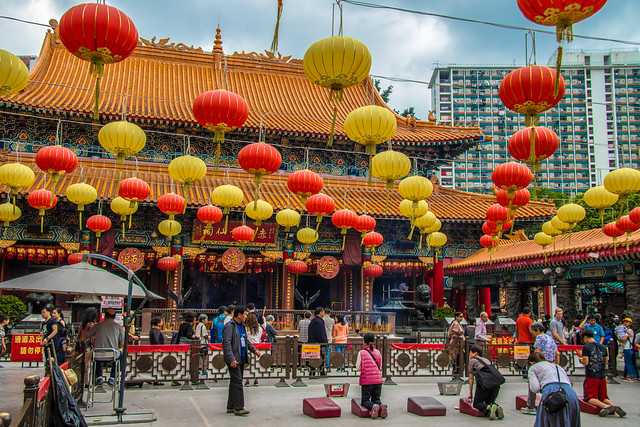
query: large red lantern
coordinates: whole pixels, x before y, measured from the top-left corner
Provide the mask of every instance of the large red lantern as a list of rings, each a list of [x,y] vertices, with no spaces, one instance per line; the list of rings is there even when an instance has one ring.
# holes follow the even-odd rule
[[[124,179],[119,182],[118,193],[119,196],[131,202],[132,207],[139,202],[147,199],[151,190],[150,186],[143,180],[136,177],[133,177]]]
[[[282,159],[280,152],[274,147],[263,142],[259,142],[250,144],[242,148],[238,154],[238,162],[242,169],[255,176],[256,188],[256,192],[254,198],[256,202],[260,197],[260,189],[263,176],[275,173],[281,167]]]
[[[32,208],[37,209],[40,219],[40,232],[43,233],[44,219],[45,214],[47,210],[54,208],[57,204],[58,200],[57,196],[50,191],[45,189],[41,189],[30,192],[27,198],[27,202]]]
[[[530,193],[528,189],[524,188],[512,193],[499,189],[495,192],[496,197],[496,201],[501,205],[511,210],[524,206],[528,204],[530,200]]]
[[[498,203],[494,203],[487,209],[486,216],[487,220],[495,223],[500,227],[503,223],[507,221],[509,213],[507,208]]]
[[[201,126],[214,133],[216,164],[220,156],[221,145],[224,140],[225,133],[243,126],[248,117],[249,111],[249,107],[246,101],[239,95],[233,92],[222,89],[217,89],[204,92],[197,96],[192,105],[192,112],[195,118]]]
[[[198,209],[196,215],[198,220],[205,225],[205,230],[211,230],[213,224],[220,222],[222,220],[223,214],[222,210],[216,206],[211,205],[202,206]]]
[[[558,81],[558,92],[554,94],[554,87],[556,83],[556,71],[548,67],[532,65],[514,70],[507,74],[500,84],[499,95],[505,106],[511,110],[524,115],[527,126],[532,126],[537,124],[539,114],[544,112],[556,106],[565,94],[565,82],[560,74]]]
[[[245,225],[241,225],[236,227],[231,230],[231,236],[234,241],[241,243],[247,243],[253,240],[255,232],[251,227]]]
[[[289,191],[301,198],[303,204],[309,196],[317,194],[321,191],[324,185],[322,177],[318,174],[308,169],[303,170],[299,170],[289,175],[287,179],[287,186]]]
[[[507,162],[496,166],[491,177],[493,182],[497,188],[507,191],[509,193],[513,193],[528,186],[533,179],[533,175],[530,169],[526,166],[522,164],[514,162]]]
[[[560,139],[554,131],[546,127],[536,127],[532,126],[523,128],[511,136],[508,143],[508,150],[512,157],[516,159],[527,163],[536,171],[540,161],[552,156],[558,148],[560,143]]]
[[[54,186],[58,181],[61,175],[72,173],[75,170],[78,164],[78,159],[75,153],[71,150],[60,145],[54,145],[52,146],[46,146],[39,149],[35,157],[35,163],[44,173],[51,175]]]
[[[369,264],[363,269],[363,273],[364,277],[369,278],[375,278],[380,277],[383,273],[383,269],[380,265],[376,264]]]
[[[636,207],[629,212],[629,218],[634,222],[640,224],[640,207]]]
[[[332,218],[332,222],[335,227],[339,229],[342,236],[343,236],[342,245],[342,249],[344,249],[345,240],[347,232],[349,229],[354,227],[358,219],[358,215],[353,211],[349,209],[340,209],[333,213]]]
[[[358,217],[353,227],[356,230],[361,233],[361,237],[364,238],[365,234],[369,232],[374,230],[376,226],[376,219],[366,214],[358,216]]]
[[[484,248],[491,248],[495,246],[496,245],[496,241],[492,235],[488,234],[483,234],[485,235],[481,236],[479,241],[481,246]]]
[[[336,206],[333,198],[325,194],[319,193],[311,196],[306,200],[305,204],[305,208],[309,214],[316,216],[316,231],[317,231],[322,221],[323,217],[332,214],[335,210]]]
[[[179,215],[184,213],[186,208],[186,202],[185,198],[175,193],[168,193],[163,195],[158,198],[157,203],[158,207],[163,213],[168,215],[170,219],[174,219],[175,215]]]
[[[287,271],[292,274],[302,274],[307,272],[308,270],[308,265],[303,261],[299,260],[295,260],[288,263],[287,264]]]
[[[370,250],[374,255],[376,248],[383,244],[384,240],[383,235],[379,233],[374,231],[369,231],[371,232],[366,233],[362,239],[362,245],[366,248]]]
[[[482,226],[482,232],[486,235],[492,235],[497,234],[497,225],[495,222],[491,221],[485,221]]]
[[[175,257],[171,256],[166,256],[159,259],[158,258],[157,265],[158,269],[165,272],[170,272],[175,271],[178,269],[179,263],[177,259]]]
[[[99,251],[99,245],[101,234],[111,229],[112,225],[111,219],[104,215],[97,214],[89,217],[86,221],[86,226],[89,230],[93,231],[96,235],[96,252]]]
[[[132,20],[124,13],[115,7],[93,3],[78,4],[70,9],[61,17],[57,30],[61,41],[69,52],[91,64],[91,73],[96,76],[96,81],[94,107],[94,118],[98,119],[100,80],[103,74],[105,64],[116,63],[128,57],[136,48],[138,41],[138,32]]]
[[[615,223],[618,229],[626,233],[628,238],[630,234],[640,229],[640,224],[632,221],[629,215],[624,215],[619,218]]]
[[[618,227],[616,222],[612,222],[605,224],[602,228],[603,233],[607,236],[612,238],[614,246],[614,255],[616,250],[617,244],[616,239],[622,236],[626,233]]]

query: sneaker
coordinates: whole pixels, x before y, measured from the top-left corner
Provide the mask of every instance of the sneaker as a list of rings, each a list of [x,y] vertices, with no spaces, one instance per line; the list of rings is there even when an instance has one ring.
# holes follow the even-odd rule
[[[375,419],[379,417],[380,411],[380,405],[374,404],[370,412],[370,415],[372,419]]]
[[[386,404],[382,404],[380,407],[380,417],[384,419],[386,419],[388,416],[388,407]]]
[[[604,408],[600,410],[598,414],[601,417],[605,417],[609,415],[610,415],[610,413],[609,408]]]
[[[521,408],[520,411],[522,414],[529,415],[536,415],[537,413],[536,409],[525,407],[523,408]]]
[[[96,385],[100,386],[100,385],[104,384],[104,378],[102,377],[98,377],[96,380]]]
[[[626,415],[626,411],[625,411],[621,408],[617,406],[614,406],[614,413],[620,417],[625,417]]]
[[[108,380],[109,387],[110,386],[112,386],[113,387],[115,383],[115,379],[110,377]]]
[[[229,414],[233,414],[234,412],[234,410],[229,408],[227,408],[226,413]]]
[[[495,404],[493,404],[488,407],[489,412],[489,418],[490,420],[494,420],[496,419],[496,415],[497,405]]]
[[[246,416],[251,412],[247,410],[243,408],[244,409],[235,410],[233,411],[235,416]]]
[[[502,420],[504,417],[504,412],[502,407],[498,405],[494,405],[497,407],[496,410],[496,415],[497,419]]]

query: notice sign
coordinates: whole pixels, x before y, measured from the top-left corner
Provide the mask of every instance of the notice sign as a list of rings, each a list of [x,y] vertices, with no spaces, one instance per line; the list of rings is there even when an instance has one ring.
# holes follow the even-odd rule
[[[530,347],[527,345],[515,345],[514,347],[514,351],[513,355],[515,360],[528,360],[530,355]]]
[[[124,297],[102,296],[101,301],[101,308],[104,309],[119,309],[123,307],[124,303]]]
[[[11,336],[11,362],[43,362],[42,336],[40,334],[16,334]]]
[[[321,357],[320,351],[321,346],[319,345],[315,345],[303,344],[301,348],[301,359],[320,359]]]

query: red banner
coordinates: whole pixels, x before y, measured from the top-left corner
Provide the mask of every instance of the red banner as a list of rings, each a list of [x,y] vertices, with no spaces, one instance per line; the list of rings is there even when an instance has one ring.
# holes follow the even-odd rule
[[[224,221],[217,224],[212,225],[211,229],[207,230],[201,222],[195,221],[193,226],[192,243],[208,243],[243,246],[275,246],[276,242],[277,234],[276,224],[272,223],[263,223],[259,226],[252,224],[247,224],[256,231],[254,240],[246,243],[239,243],[232,240],[231,231],[236,226],[243,225],[238,221],[229,221],[226,234],[224,228]]]
[[[443,351],[445,348],[445,344],[441,343],[426,343],[422,344],[404,343],[392,343],[391,345],[393,349],[405,351],[418,350],[428,350]]]
[[[43,360],[42,335],[38,334],[16,334],[11,336],[11,362],[42,362]]]

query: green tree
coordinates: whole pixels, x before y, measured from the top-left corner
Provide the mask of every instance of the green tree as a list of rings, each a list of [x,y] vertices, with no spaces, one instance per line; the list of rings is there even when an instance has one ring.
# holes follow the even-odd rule
[[[22,319],[26,315],[27,307],[20,299],[15,296],[11,295],[2,295],[0,298],[0,314],[1,314],[9,318],[12,323]]]
[[[397,111],[395,112],[402,116],[405,117],[413,116],[416,119],[420,119],[416,116],[415,111],[415,107],[411,106],[411,107],[406,108],[401,112],[399,112],[398,110],[394,110]]]
[[[383,89],[381,85],[381,81],[379,79],[375,79],[374,82],[374,86],[379,93],[381,97],[385,103],[388,103],[393,90],[393,85],[390,85]]]
[[[597,210],[587,206],[583,199],[583,194],[579,195],[574,202],[584,207],[587,213],[585,218],[581,223],[577,224],[573,231],[579,231],[592,229],[601,227],[603,221],[605,223],[616,221],[621,216],[625,214],[632,208],[640,205],[640,195],[636,194],[633,194],[619,201],[612,207],[604,210],[601,218],[601,213]]]

